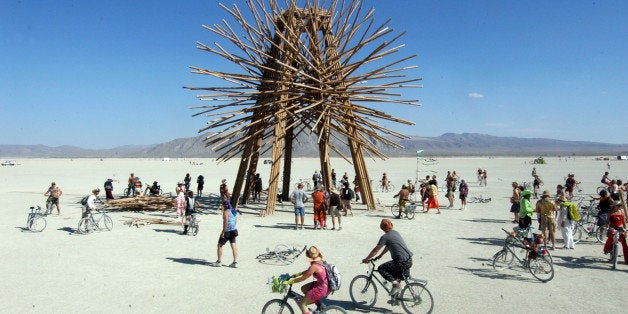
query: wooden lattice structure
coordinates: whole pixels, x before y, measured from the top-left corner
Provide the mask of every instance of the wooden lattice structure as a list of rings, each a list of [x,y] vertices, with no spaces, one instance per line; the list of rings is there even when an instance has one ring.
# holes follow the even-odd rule
[[[223,80],[231,85],[222,87],[184,87],[193,90],[203,90],[209,93],[197,96],[202,100],[209,100],[218,104],[193,107],[200,110],[197,114],[218,117],[198,132],[210,132],[205,139],[206,146],[221,153],[217,160],[222,161],[241,156],[240,164],[232,191],[232,202],[247,203],[253,187],[260,155],[270,152],[272,163],[269,178],[268,199],[265,213],[272,214],[277,200],[280,182],[282,182],[282,198],[286,200],[292,187],[290,183],[293,142],[307,134],[314,134],[318,142],[320,163],[323,175],[323,182],[327,187],[331,186],[330,151],[334,152],[353,164],[357,181],[361,188],[362,201],[370,209],[376,208],[364,155],[384,159],[388,157],[378,150],[374,142],[378,141],[394,147],[401,147],[394,139],[404,139],[405,135],[384,127],[381,122],[385,120],[406,124],[414,124],[366,105],[381,103],[419,106],[418,101],[401,99],[401,94],[392,92],[397,89],[421,87],[413,84],[421,78],[407,78],[405,72],[416,67],[401,65],[416,55],[389,60],[404,45],[396,43],[403,34],[388,38],[393,31],[386,26],[390,19],[378,27],[374,26],[373,8],[364,13],[361,1],[307,1],[301,2],[285,0],[282,5],[276,1],[248,0],[246,17],[235,4],[232,8],[220,5],[235,21],[238,31],[226,21],[206,28],[228,42],[237,52],[231,52],[218,42],[211,47],[199,42],[197,47],[221,57],[237,67],[237,72],[230,72],[191,67],[193,73],[209,75]],[[343,146],[349,148],[351,160],[343,153]]]

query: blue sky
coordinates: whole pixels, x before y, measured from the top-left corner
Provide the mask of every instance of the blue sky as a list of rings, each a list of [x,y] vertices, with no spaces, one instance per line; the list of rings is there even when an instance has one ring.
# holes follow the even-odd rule
[[[392,114],[416,122],[414,126],[383,124],[410,135],[435,136],[448,132],[469,132],[503,136],[536,137],[628,144],[628,105],[628,1],[383,1],[365,0],[365,7],[375,7],[375,20],[377,25],[390,18],[394,34],[407,31],[401,42],[406,44],[397,57],[418,54],[410,63],[420,66],[409,75],[423,78],[422,89],[404,91],[404,98],[421,100],[422,108],[391,104],[381,107]],[[188,65],[219,69],[225,62],[197,49],[195,41],[210,44],[221,39],[200,26],[214,24],[230,17],[213,1],[24,1],[0,0],[0,144],[74,145],[86,148],[109,148],[122,145],[151,144],[195,135],[209,118],[190,116],[196,112],[188,107],[207,104],[196,99],[197,92],[186,90],[182,86],[221,86],[225,84],[189,72]],[[242,10],[246,9],[243,1],[225,0],[225,4],[237,3]]]

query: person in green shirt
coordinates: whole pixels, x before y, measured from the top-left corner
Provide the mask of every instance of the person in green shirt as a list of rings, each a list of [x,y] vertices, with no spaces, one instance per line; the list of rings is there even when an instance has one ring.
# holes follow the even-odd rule
[[[532,193],[531,191],[527,189],[521,192],[521,197],[519,215],[520,216],[519,221],[519,228],[527,228],[531,226],[533,211],[534,213],[534,208],[531,203],[530,200]]]

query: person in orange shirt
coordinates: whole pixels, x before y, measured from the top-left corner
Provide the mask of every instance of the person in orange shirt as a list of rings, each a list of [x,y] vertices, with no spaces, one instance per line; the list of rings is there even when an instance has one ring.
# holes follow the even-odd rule
[[[312,197],[314,206],[314,225],[315,229],[323,229],[325,226],[325,221],[326,217],[325,216],[326,206],[325,201],[326,201],[324,189],[324,185],[319,183],[318,189],[312,193]]]

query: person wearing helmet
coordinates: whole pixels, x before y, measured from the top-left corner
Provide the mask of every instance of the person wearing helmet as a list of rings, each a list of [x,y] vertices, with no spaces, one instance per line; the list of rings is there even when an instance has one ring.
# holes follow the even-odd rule
[[[519,228],[527,228],[531,226],[533,211],[534,213],[534,209],[531,204],[530,199],[532,192],[527,189],[521,192],[521,197],[519,215],[520,216],[519,221]]]

